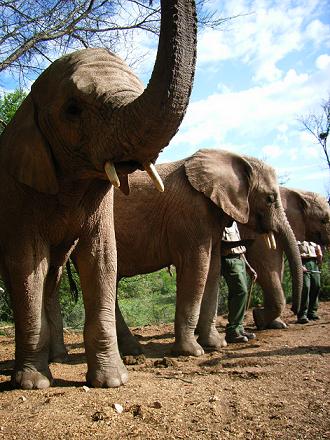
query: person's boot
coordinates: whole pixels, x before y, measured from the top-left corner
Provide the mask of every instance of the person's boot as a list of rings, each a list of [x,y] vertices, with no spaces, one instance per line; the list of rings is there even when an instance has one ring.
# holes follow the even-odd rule
[[[309,320],[306,315],[302,315],[297,317],[297,321],[296,322],[300,324],[305,324],[309,322]]]
[[[312,321],[316,320],[319,320],[320,318],[315,312],[313,313],[311,313],[307,315],[307,318],[310,320],[314,320]]]
[[[240,331],[240,334],[248,339],[248,340],[252,340],[256,338],[256,334],[252,332],[248,332],[244,329]]]
[[[235,332],[226,333],[226,338],[225,338],[227,343],[244,343],[248,342],[248,338],[237,331],[233,331]]]

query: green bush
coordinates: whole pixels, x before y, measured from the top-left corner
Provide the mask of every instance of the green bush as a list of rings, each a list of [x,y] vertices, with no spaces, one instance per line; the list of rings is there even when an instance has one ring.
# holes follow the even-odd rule
[[[128,325],[133,327],[160,323],[173,322],[175,315],[176,291],[176,275],[175,268],[171,267],[172,277],[166,268],[154,273],[122,279],[119,283],[118,291],[119,303],[124,317]],[[76,301],[71,292],[68,276],[65,270],[60,284],[59,293],[64,325],[66,327],[82,329],[84,321],[84,309],[82,295],[80,291],[79,277],[72,267],[72,275],[80,292]],[[330,255],[328,251],[324,257],[321,279],[321,299],[330,300]],[[0,295],[0,322],[12,322],[13,318],[7,291]],[[228,293],[227,286],[222,276],[219,281],[219,302],[218,313],[223,314],[227,312],[227,299]],[[285,269],[283,281],[283,286],[287,301],[291,302],[291,278],[287,262],[285,262]],[[250,302],[250,308],[263,304],[263,298],[261,288],[257,284],[254,285]],[[4,288],[3,282],[0,280],[0,286]]]
[[[149,324],[162,323],[170,322],[174,320],[175,310],[176,288],[176,278],[175,269],[170,269],[173,273],[172,277],[167,269],[162,269],[160,271],[144,275],[139,275],[129,278],[124,278],[119,282],[118,291],[118,295],[120,307],[127,324],[130,326],[141,326]]]
[[[321,290],[320,299],[323,300],[330,300],[330,251],[328,251],[324,253],[324,255],[323,262],[321,270]]]

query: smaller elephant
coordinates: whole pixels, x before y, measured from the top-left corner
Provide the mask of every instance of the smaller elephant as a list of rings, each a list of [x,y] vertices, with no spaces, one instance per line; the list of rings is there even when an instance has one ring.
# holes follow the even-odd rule
[[[247,257],[258,272],[258,282],[261,287],[263,292],[264,304],[262,308],[255,308],[253,311],[254,320],[258,329],[264,329],[269,328],[276,329],[285,328],[288,326],[281,320],[280,316],[284,309],[286,302],[281,282],[283,273],[284,262],[283,253],[283,244],[279,236],[277,239],[277,249],[271,251],[266,247],[263,239],[260,235],[249,248],[247,252]],[[280,187],[281,199],[286,215],[297,240],[301,241],[308,240],[326,246],[330,244],[330,208],[326,199],[317,193]],[[247,237],[243,230],[242,236]]]
[[[221,259],[221,240],[223,229],[234,220],[245,224],[253,230],[260,233],[276,232],[284,243],[292,271],[296,304],[299,304],[302,276],[299,252],[294,235],[287,221],[281,203],[279,189],[274,170],[261,161],[250,157],[243,157],[224,150],[198,150],[194,155],[180,161],[156,166],[167,190],[161,194],[152,189],[144,172],[136,172],[129,176],[131,193],[127,198],[116,190],[114,208],[119,278],[152,272],[173,264],[177,271],[177,288],[174,353],[198,356],[204,353],[203,347],[218,349],[224,345],[224,340],[216,328],[218,289]],[[116,313],[118,342],[122,354],[137,354],[142,350],[129,330],[117,308]],[[197,342],[195,336],[195,330],[199,333]]]

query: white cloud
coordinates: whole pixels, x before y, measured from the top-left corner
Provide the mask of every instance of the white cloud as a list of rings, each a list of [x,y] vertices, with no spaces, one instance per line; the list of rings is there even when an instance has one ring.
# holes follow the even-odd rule
[[[202,33],[199,38],[198,63],[202,65],[214,63],[223,60],[236,59],[255,68],[254,81],[275,81],[282,77],[283,71],[278,64],[290,54],[301,51],[303,47],[308,41],[319,47],[324,42],[330,43],[330,25],[322,23],[319,19],[313,19],[313,15],[322,2],[315,0],[300,2],[299,7],[294,0],[280,1],[262,0],[233,2],[227,0],[224,7],[222,2],[211,2],[211,6],[224,10],[223,16],[233,16],[237,14],[250,13],[232,20],[230,27],[219,30],[209,30]]]
[[[283,153],[283,152],[282,148],[277,145],[267,145],[269,146],[264,146],[261,151],[265,156],[267,158],[276,158],[280,157]]]
[[[276,129],[284,133],[296,125],[298,115],[305,113],[311,104],[320,102],[324,89],[324,85],[327,80],[326,75],[315,83],[314,78],[305,74],[298,75],[294,70],[290,70],[283,79],[263,86],[251,88],[236,92],[224,89],[222,93],[214,93],[204,99],[190,103],[181,131],[175,139],[176,143],[182,142],[195,143],[225,141],[225,137],[234,131],[242,136],[248,136],[254,138]]]
[[[313,41],[316,45],[319,45],[326,41],[328,41],[329,43],[330,26],[321,22],[319,19],[315,19],[308,24],[306,28],[306,37]]]
[[[315,64],[318,69],[323,70],[330,69],[330,56],[327,54],[321,54],[316,60]]]

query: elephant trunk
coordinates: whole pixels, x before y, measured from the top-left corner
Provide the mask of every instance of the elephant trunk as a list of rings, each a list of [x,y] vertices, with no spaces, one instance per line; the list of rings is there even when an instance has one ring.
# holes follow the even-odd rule
[[[302,286],[303,282],[303,274],[300,254],[297,243],[296,238],[286,217],[284,213],[283,208],[279,208],[283,211],[279,225],[277,233],[278,234],[278,238],[281,242],[284,251],[287,257],[290,269],[292,281],[292,311],[297,314],[300,306]]]
[[[156,61],[151,78],[147,87],[140,96],[120,109],[118,114],[120,130],[124,137],[117,140],[123,144],[138,163],[146,162],[146,158],[154,162],[162,148],[166,147],[177,131],[186,110],[191,92],[196,60],[196,35],[197,31],[195,2],[184,0],[161,0],[161,23],[160,36]]]

